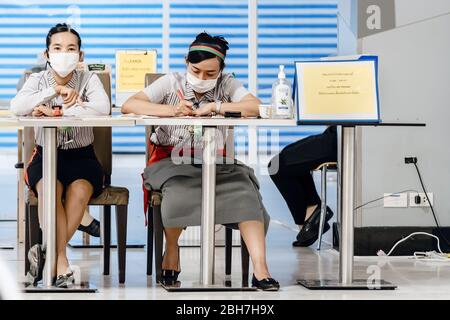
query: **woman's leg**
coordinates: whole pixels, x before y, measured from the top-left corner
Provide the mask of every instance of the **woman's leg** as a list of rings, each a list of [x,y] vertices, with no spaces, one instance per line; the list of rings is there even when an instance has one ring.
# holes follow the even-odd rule
[[[61,240],[61,250],[58,250],[57,265],[57,273],[58,275],[66,273],[69,266],[66,251],[67,244],[72,237],[80,223],[90,198],[93,192],[93,186],[86,180],[81,179],[75,181],[68,186],[66,191],[64,207],[65,209],[65,215],[64,226],[66,230],[64,241]]]
[[[284,164],[282,153],[276,157],[279,157],[279,166],[277,171],[272,173],[270,176],[275,185],[284,199],[296,224],[302,226],[306,218],[308,201],[307,196],[308,192],[305,188],[303,184],[306,175],[310,175],[310,168],[290,166]]]
[[[253,272],[256,278],[259,280],[270,277],[270,275],[267,264],[266,259],[266,252],[265,237],[264,224],[259,221],[244,221],[239,223],[239,227],[241,235],[247,247],[252,261],[253,267]]]
[[[80,179],[73,182],[67,187],[65,199],[65,207],[67,214],[67,227],[68,231],[67,238],[67,242],[71,239],[78,227],[82,219],[90,199],[93,193],[93,187],[89,181],[82,179]]]
[[[313,178],[313,176],[311,173],[307,173],[300,178],[300,184],[305,193],[306,199],[306,209],[305,220],[306,220],[311,216],[318,206],[320,204],[321,200],[317,192]],[[300,230],[303,226],[303,224],[299,224]]]
[[[165,251],[162,264],[162,269],[180,271],[180,264],[178,252],[179,252],[178,245],[178,240],[183,230],[182,228],[164,228],[164,231],[166,239]]]
[[[82,220],[80,224],[84,226],[89,226],[92,222],[94,219],[94,218],[90,213],[88,210],[85,210],[84,214],[82,218]]]

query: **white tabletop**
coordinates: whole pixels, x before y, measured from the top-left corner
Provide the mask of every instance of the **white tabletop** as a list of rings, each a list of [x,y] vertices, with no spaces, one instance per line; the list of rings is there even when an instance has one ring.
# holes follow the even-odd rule
[[[62,117],[18,117],[17,120],[19,126],[28,127],[34,126],[41,127],[62,127],[66,126],[75,127],[102,127],[125,126],[135,126],[135,120],[133,119],[115,116],[100,116],[78,117],[64,116]]]
[[[18,125],[18,119],[14,117],[8,116],[0,116],[0,127],[17,127]]]
[[[152,117],[135,117],[136,125],[191,125],[214,126],[296,126],[296,119],[269,119],[247,118],[235,118],[213,117],[168,117],[164,118]],[[124,116],[122,117],[126,118],[128,117]]]
[[[62,127],[66,126],[77,127],[103,127],[124,126],[147,125],[191,125],[214,126],[297,126],[295,119],[268,119],[246,118],[202,117],[139,117],[117,116],[100,116],[78,117],[24,117],[0,116],[0,127]]]

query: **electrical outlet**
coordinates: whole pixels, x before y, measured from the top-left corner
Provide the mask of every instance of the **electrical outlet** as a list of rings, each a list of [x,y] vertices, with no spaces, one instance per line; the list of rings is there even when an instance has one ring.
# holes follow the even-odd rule
[[[384,207],[388,207],[395,208],[393,207],[406,208],[408,205],[408,193],[399,193],[395,194],[385,193],[384,196]]]
[[[429,207],[429,205],[427,197],[426,198],[425,193],[420,193],[413,192],[409,193],[409,206],[412,207]],[[428,197],[431,203],[431,205],[434,205],[433,200],[433,193],[429,192],[428,192]],[[419,196],[419,203],[416,203],[416,196]]]

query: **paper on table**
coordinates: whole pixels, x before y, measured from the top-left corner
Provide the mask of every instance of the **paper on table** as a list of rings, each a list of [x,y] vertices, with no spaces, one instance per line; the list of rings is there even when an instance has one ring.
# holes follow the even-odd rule
[[[156,116],[144,115],[137,115],[133,113],[128,113],[130,114],[122,114],[118,117],[127,118],[135,118],[139,119],[156,118],[160,118]]]

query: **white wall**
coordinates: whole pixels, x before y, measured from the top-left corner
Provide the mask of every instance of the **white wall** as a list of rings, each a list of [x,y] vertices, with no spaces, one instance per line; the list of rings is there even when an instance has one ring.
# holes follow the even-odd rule
[[[404,164],[404,156],[417,156],[419,160],[418,164],[429,192],[433,192],[436,212],[441,225],[450,226],[450,146],[446,129],[449,125],[450,109],[450,0],[396,0],[397,27],[392,30],[380,33],[361,39],[359,45],[360,53],[370,53],[379,55],[380,67],[379,73],[380,99],[383,121],[423,122],[427,123],[427,128],[363,128],[362,133],[362,149],[360,155],[362,161],[361,182],[361,201],[365,202],[380,197],[386,192],[395,192],[408,189],[421,190],[418,178],[413,165]],[[358,221],[360,226],[434,226],[430,209],[417,208],[383,208],[380,201],[377,207],[363,209]]]

